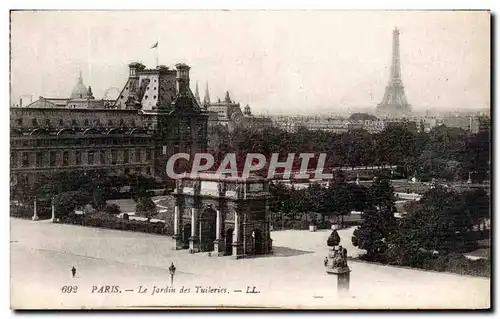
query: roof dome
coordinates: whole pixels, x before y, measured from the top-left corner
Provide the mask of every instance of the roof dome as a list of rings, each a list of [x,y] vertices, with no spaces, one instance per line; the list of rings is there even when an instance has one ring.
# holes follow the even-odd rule
[[[81,71],[79,76],[77,85],[73,88],[70,98],[71,99],[86,99],[88,96],[88,90],[84,84],[83,85],[83,81]]]

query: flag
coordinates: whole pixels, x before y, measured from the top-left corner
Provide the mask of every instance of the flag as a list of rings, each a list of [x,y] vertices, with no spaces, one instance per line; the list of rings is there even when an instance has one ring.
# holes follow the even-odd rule
[[[158,46],[158,41],[153,45],[152,44],[151,49],[159,47]]]

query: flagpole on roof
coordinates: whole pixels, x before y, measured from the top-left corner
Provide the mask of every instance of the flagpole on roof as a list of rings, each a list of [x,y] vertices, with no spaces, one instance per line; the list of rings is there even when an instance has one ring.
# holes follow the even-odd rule
[[[151,49],[155,49],[155,58],[156,66],[157,68],[159,64],[158,61],[158,52],[159,40],[157,40],[157,42],[151,46]]]
[[[160,66],[159,65],[158,50],[159,43],[159,39],[157,39],[156,52],[156,67]]]

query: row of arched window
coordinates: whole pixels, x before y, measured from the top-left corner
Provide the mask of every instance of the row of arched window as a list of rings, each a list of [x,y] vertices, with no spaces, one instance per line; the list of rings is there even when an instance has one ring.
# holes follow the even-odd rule
[[[36,118],[32,118],[30,124],[31,127],[39,127],[43,126],[47,127],[51,127],[57,124],[60,128],[68,124],[73,127],[84,126],[103,126],[99,119],[82,119],[84,120],[73,119],[69,122],[62,119],[60,119],[56,122],[57,121],[51,121],[51,119],[45,119],[44,121],[40,121]],[[127,121],[123,119],[115,120],[109,119],[107,122],[107,126],[114,126],[116,125],[122,127],[128,127],[126,126],[135,127],[136,125],[135,119],[131,119]],[[22,127],[24,123],[24,118],[18,118],[16,123],[18,127]]]

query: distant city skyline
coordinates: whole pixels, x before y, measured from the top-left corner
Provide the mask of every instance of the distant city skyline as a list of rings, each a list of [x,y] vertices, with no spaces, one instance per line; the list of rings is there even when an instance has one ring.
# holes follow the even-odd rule
[[[401,60],[402,78],[409,103],[415,112],[481,109],[490,108],[490,12],[440,11],[166,11],[36,12],[21,11],[11,13],[11,97],[16,105],[22,95],[53,97],[69,97],[81,69],[85,86],[92,86],[95,98],[102,98],[106,89],[113,87],[122,88],[128,76],[128,62],[140,61],[150,68],[155,67],[157,50],[159,63],[171,66],[180,61],[191,65],[191,87],[193,91],[198,81],[201,97],[208,81],[212,101],[223,98],[228,90],[232,99],[244,105],[249,104],[253,113],[282,115],[346,113],[362,109],[374,112],[383,95],[389,77],[392,29],[397,26],[401,32]],[[150,49],[157,41],[159,48]]]

